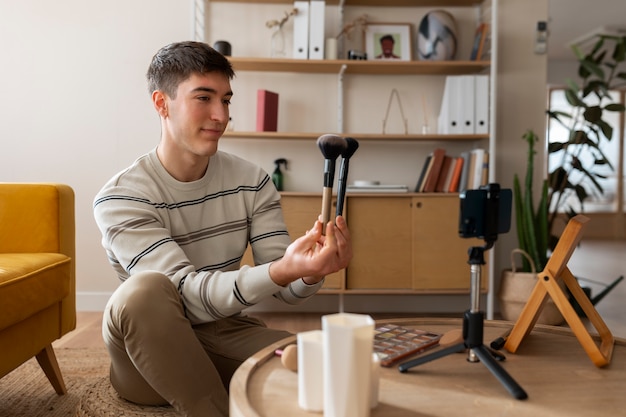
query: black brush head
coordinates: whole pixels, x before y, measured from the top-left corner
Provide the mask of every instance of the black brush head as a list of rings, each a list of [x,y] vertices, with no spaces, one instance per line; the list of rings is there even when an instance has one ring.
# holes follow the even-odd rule
[[[321,136],[317,139],[317,143],[324,157],[329,160],[334,160],[338,158],[348,147],[346,139],[342,137],[336,135],[330,134],[326,134]]]
[[[342,155],[343,158],[347,159],[351,158],[354,153],[355,153],[359,146],[359,144],[357,140],[353,138],[349,137],[346,137],[345,139],[347,146]]]

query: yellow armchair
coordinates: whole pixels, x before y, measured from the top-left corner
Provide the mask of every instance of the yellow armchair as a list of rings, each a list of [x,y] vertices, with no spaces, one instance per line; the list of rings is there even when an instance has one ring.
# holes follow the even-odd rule
[[[60,184],[34,183],[0,183],[0,379],[29,359],[35,356],[59,396],[67,392],[52,346],[53,342],[76,327],[75,282],[75,233],[74,192],[69,186]]]

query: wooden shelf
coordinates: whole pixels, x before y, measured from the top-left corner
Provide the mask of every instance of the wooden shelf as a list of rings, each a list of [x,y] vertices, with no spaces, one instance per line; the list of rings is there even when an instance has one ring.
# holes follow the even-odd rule
[[[434,7],[438,6],[455,7],[469,7],[482,3],[478,0],[393,0],[345,0],[345,6],[397,7]],[[234,3],[279,4],[293,4],[293,0],[212,0],[212,2],[221,3]],[[337,5],[341,2],[338,0],[326,0],[326,5]]]
[[[352,137],[360,141],[413,141],[418,142],[441,141],[473,141],[486,139],[490,138],[488,134],[473,134],[469,135],[459,134],[452,135],[452,134],[443,135],[439,134],[369,134],[351,133],[342,135]],[[241,139],[261,139],[265,140],[269,139],[284,140],[316,140],[325,133],[276,132],[264,132],[226,131],[223,136],[226,138]]]
[[[488,69],[490,65],[490,61],[384,61],[340,60],[313,60],[293,59],[229,57],[235,71],[285,72],[339,74],[345,64],[345,74],[399,75],[455,75],[480,73]]]

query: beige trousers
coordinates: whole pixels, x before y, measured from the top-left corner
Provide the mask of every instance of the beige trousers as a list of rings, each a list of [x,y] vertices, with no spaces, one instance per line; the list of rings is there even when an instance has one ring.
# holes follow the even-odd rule
[[[237,316],[193,326],[186,317],[180,297],[173,283],[163,274],[156,272],[144,272],[133,276],[120,285],[109,300],[103,316],[103,337],[111,358],[111,383],[120,396],[132,402],[147,405],[164,405],[169,403],[178,411],[189,417],[228,416],[228,385],[234,372],[243,361],[259,350],[290,335],[288,332],[269,329],[259,320],[243,316]]]

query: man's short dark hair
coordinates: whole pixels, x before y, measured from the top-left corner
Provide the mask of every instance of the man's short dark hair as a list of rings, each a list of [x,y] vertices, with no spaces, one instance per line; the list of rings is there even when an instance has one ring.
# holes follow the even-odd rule
[[[146,75],[150,94],[157,90],[161,90],[171,98],[175,98],[178,85],[189,78],[193,73],[200,73],[219,72],[232,79],[235,75],[230,62],[220,53],[205,43],[193,41],[187,41],[170,44],[160,49],[153,57]]]
[[[395,40],[393,36],[388,34],[381,37],[379,41],[380,42],[382,43],[383,41],[388,40],[394,43],[395,43]]]

